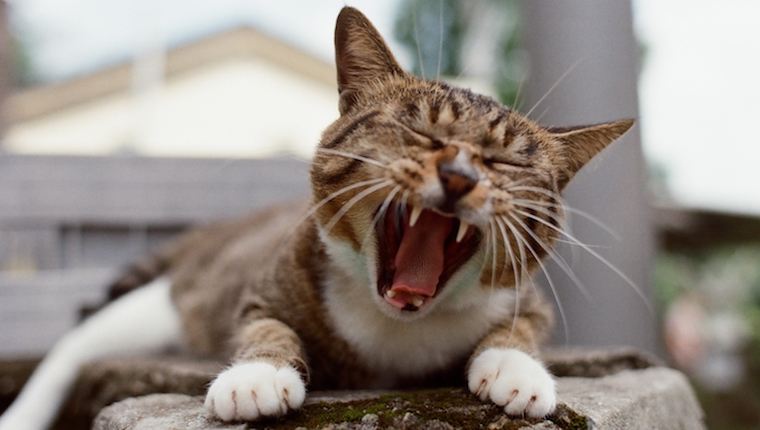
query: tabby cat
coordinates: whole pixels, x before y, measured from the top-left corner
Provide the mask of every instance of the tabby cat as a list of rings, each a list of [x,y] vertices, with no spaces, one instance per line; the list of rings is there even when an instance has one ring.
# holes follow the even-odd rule
[[[558,195],[581,167],[633,125],[629,120],[575,128],[547,129],[488,98],[441,82],[421,80],[402,70],[375,28],[359,11],[346,6],[338,17],[335,36],[340,118],[325,130],[311,168],[312,198],[308,204],[274,208],[239,221],[193,231],[148,260],[134,266],[117,284],[128,292],[64,337],[52,350],[0,422],[0,430],[43,428],[53,419],[81,365],[87,361],[111,355],[162,350],[179,344],[196,354],[222,356],[231,364],[210,385],[205,402],[208,412],[225,421],[249,420],[282,415],[301,406],[309,389],[396,388],[461,382],[484,401],[496,403],[511,415],[541,417],[553,411],[556,401],[555,382],[537,357],[537,346],[550,329],[551,316],[528,279],[561,231],[562,208]]]

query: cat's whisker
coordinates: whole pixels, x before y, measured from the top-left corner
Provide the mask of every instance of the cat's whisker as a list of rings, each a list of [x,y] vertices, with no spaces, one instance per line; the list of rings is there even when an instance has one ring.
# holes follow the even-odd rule
[[[563,326],[565,341],[569,342],[569,326],[568,321],[554,282],[542,261],[538,256],[535,250],[528,244],[526,239],[521,236],[517,230],[516,226],[507,218],[502,218],[506,225],[518,241],[523,243],[528,252],[533,256],[547,280],[547,282],[554,297]],[[531,277],[530,279],[535,289],[535,283],[534,285]]]
[[[362,247],[364,247],[368,241],[372,236],[372,234],[376,229],[379,220],[385,216],[390,205],[392,203],[395,196],[402,189],[401,185],[398,185],[392,189],[386,197],[376,214],[373,218],[370,228],[368,229],[362,242]]]
[[[591,301],[592,299],[587,289],[583,283],[572,270],[569,265],[560,254],[538,237],[534,231],[530,228],[518,217],[513,214],[510,214],[515,222],[542,248],[546,251],[549,256],[554,260],[561,269],[576,285],[587,300]],[[530,218],[538,220],[541,218],[540,217],[530,216]],[[515,211],[527,217],[523,211]]]
[[[489,221],[489,228],[487,238],[486,249],[490,248],[491,266],[490,286],[489,295],[492,295],[496,289],[497,282],[496,281],[496,275],[498,264],[498,243],[495,224],[493,219]],[[499,277],[499,284],[503,276],[503,270]],[[483,268],[485,267],[486,259],[484,258]],[[515,315],[517,315],[517,307],[515,310]],[[490,299],[488,304],[492,303]],[[511,339],[511,333],[510,335],[510,341]],[[506,244],[506,239],[504,241]]]
[[[573,70],[576,67],[582,62],[582,59],[579,59],[564,72],[557,80],[546,92],[534,105],[525,115],[526,117],[530,117],[531,113],[555,90],[558,86]]]
[[[520,273],[518,276],[518,269],[516,259],[510,243],[506,229],[500,219],[496,217],[495,221],[498,226],[504,240],[504,245],[507,250],[511,265],[514,277],[515,299],[513,318],[512,325],[510,329],[509,338],[510,342],[512,339],[519,315],[520,301],[521,296],[520,289],[523,273],[525,269],[522,264],[520,268]],[[521,253],[523,252],[522,247],[519,247]]]
[[[486,266],[487,262],[488,248],[489,250],[490,245],[494,239],[492,238],[493,234],[493,227],[492,223],[489,223],[489,228],[486,232],[486,238],[485,253],[479,272],[482,273]],[[496,288],[496,285],[494,281],[493,269],[495,258],[491,258],[492,266],[492,275],[490,279],[490,287],[488,290],[489,294],[488,307],[489,311],[492,304],[491,296],[492,297]]]
[[[617,241],[622,241],[622,239],[614,229],[602,221],[587,212],[568,206],[563,203],[556,203],[540,201],[530,201],[531,204],[539,206],[554,207],[561,208],[565,213],[578,215],[590,221],[602,229]],[[520,199],[515,199],[514,202],[520,201],[523,206],[526,202]],[[569,226],[569,219],[563,223]]]
[[[527,266],[527,262],[524,248],[522,243],[515,237],[515,244],[518,248],[519,258],[518,257],[511,248],[509,239],[505,239],[505,243],[509,246],[508,250],[515,277],[515,284],[520,286],[524,281],[524,276],[528,273]],[[503,236],[507,238],[509,237],[509,232],[507,232],[501,216],[494,218]]]
[[[512,193],[519,191],[524,191],[533,192],[544,195],[559,202],[564,201],[561,195],[557,192],[544,188],[534,186],[520,185],[511,186],[506,189],[507,192]]]
[[[567,205],[563,197],[555,192],[538,187],[530,186],[515,186],[511,188],[514,191],[524,191],[535,192],[549,197],[550,201],[546,202],[531,199],[530,202],[534,204],[542,203],[546,206],[554,207],[562,210],[565,220],[557,224],[568,232],[572,234],[571,223],[571,217],[576,211]],[[617,239],[617,235],[603,223],[599,222],[598,224],[601,228],[609,233]],[[572,259],[575,260],[577,255],[577,248],[573,246],[570,250]],[[513,200],[525,201],[527,199],[518,199]]]
[[[438,55],[437,70],[436,75],[436,79],[441,79],[441,73],[443,50],[444,28],[443,23],[444,19],[443,14],[443,1],[439,0],[439,34]]]
[[[495,221],[500,230],[506,252],[509,259],[509,262],[513,272],[515,288],[518,288],[520,283],[520,278],[522,271],[518,274],[518,269],[517,264],[516,257],[512,248],[507,231],[503,224],[502,224],[497,217]]]
[[[552,106],[547,106],[547,107],[543,109],[539,115],[534,118],[534,119],[536,122],[540,122],[546,114],[550,111],[551,107]]]
[[[383,181],[358,193],[343,205],[340,210],[337,211],[324,227],[325,231],[329,232],[346,213],[357,203],[371,194],[381,189],[389,186],[393,184],[393,180],[383,180]]]
[[[543,214],[555,222],[555,224],[562,228],[566,228],[566,223],[564,218],[559,214],[549,209],[545,206],[534,204],[534,201],[531,201],[519,199],[515,199],[510,202],[515,206],[527,208]],[[565,208],[561,206],[547,206],[550,208],[555,208],[559,207],[563,209]]]
[[[284,155],[284,158],[301,163],[307,165],[311,165],[312,162],[314,157],[311,157],[311,159],[305,158],[299,155],[291,153],[287,153],[289,154]],[[236,159],[232,159],[234,160],[230,160],[230,162],[233,162],[238,160]],[[240,157],[241,161],[244,158]]]
[[[579,246],[576,242],[561,238],[557,238],[556,237],[555,242],[565,244],[576,248]],[[609,249],[609,247],[601,245],[597,245],[585,244],[588,246],[592,248],[599,249]]]
[[[414,34],[416,44],[417,48],[418,61],[420,66],[420,71],[423,79],[426,79],[426,73],[425,73],[421,47],[419,35],[418,21],[419,15],[418,16],[416,5],[413,4],[411,8],[412,10],[412,18]]]
[[[522,91],[526,80],[524,76],[520,78],[520,80],[511,109],[515,111],[519,111],[520,102],[520,98],[522,95]]]
[[[387,168],[388,164],[363,156],[343,151],[336,150],[325,148],[317,148],[317,154],[322,153],[336,155],[357,160],[383,168]]]
[[[572,241],[605,265],[616,274],[632,288],[644,303],[647,307],[650,313],[654,315],[654,310],[651,303],[641,289],[635,282],[631,280],[629,276],[624,273],[600,254],[592,249],[592,248],[564,230],[560,229],[544,220],[539,217],[536,217],[524,211],[516,210],[515,212],[519,213],[524,216],[532,217],[537,221],[555,230],[567,238]]]
[[[497,264],[497,243],[495,229],[493,221],[491,221],[490,225],[490,233],[491,261],[491,287],[495,289],[495,279]]]
[[[297,228],[312,216],[323,206],[334,199],[345,193],[360,187],[368,186],[386,181],[388,180],[384,178],[377,178],[369,180],[357,182],[340,189],[332,193],[314,205],[300,218],[295,222],[293,227],[285,237],[288,238],[297,230]]]
[[[380,153],[375,155],[378,157],[378,161],[382,162],[383,163],[387,165],[385,166],[389,166],[395,161],[393,158],[386,154],[384,154]],[[403,141],[401,144],[402,149],[406,155],[406,149],[403,145]]]
[[[570,219],[568,212],[567,212],[570,208],[563,203],[555,203],[531,200],[529,201],[522,199],[514,199],[512,202],[514,206],[523,207],[530,209],[543,214],[552,219],[557,226],[572,234]],[[571,262],[577,259],[577,248],[573,246],[570,250],[571,256]],[[558,213],[546,208],[555,208],[567,215],[564,217]],[[554,239],[559,242],[564,242],[560,239]]]
[[[494,231],[493,235],[494,237],[494,258],[493,265],[500,267],[498,280],[494,283],[502,284],[505,274],[504,266],[505,266],[507,262],[506,260],[509,247],[509,241],[507,237],[501,229],[494,218],[490,222]],[[504,252],[504,256],[505,260],[503,266],[501,261],[497,261],[497,257],[500,258],[498,245],[502,245]],[[492,277],[495,277],[496,269],[494,266]]]

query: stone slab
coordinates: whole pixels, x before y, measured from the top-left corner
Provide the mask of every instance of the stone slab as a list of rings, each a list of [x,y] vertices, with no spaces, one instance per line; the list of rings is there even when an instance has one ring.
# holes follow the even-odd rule
[[[599,378],[571,377],[558,378],[558,400],[579,415],[586,417],[589,429],[608,429],[631,430],[658,429],[663,430],[674,429],[705,429],[703,412],[687,379],[681,372],[666,367],[652,367],[647,369],[622,371],[616,374]]]
[[[223,369],[224,363],[212,360],[201,360],[191,357],[166,355],[145,357],[113,358],[91,363],[83,369],[63,413],[62,422],[87,421],[92,420],[103,407],[126,398],[158,393],[172,393],[192,395],[202,395],[214,376]],[[642,353],[632,348],[593,349],[573,348],[560,348],[544,351],[544,359],[551,372],[558,377],[572,376],[579,377],[598,377],[614,374],[624,370],[642,369],[661,364],[657,358]]]
[[[484,404],[464,389],[448,389],[399,393],[384,391],[310,392],[304,409],[282,422],[277,421],[249,428],[358,428],[489,428],[566,429],[570,428],[617,429],[703,429],[702,412],[687,380],[681,373],[664,367],[658,359],[629,348],[603,349],[561,349],[546,351],[544,361],[558,378],[559,408],[548,420],[511,420],[495,406]],[[100,412],[94,428],[103,430],[118,429],[241,429],[250,427],[242,424],[230,425],[211,419],[202,408],[203,395],[208,384],[224,366],[222,362],[179,356],[120,358],[98,361],[84,368],[61,418],[55,428],[68,430],[89,429],[95,416]],[[15,374],[7,362],[0,365],[0,382]],[[19,373],[12,384],[0,384],[11,391],[17,391],[23,382]],[[2,391],[9,398],[15,393]],[[331,425],[324,424],[326,415]],[[31,371],[25,367],[24,376]]]
[[[546,419],[536,420],[514,419],[505,416],[498,407],[483,402],[462,389],[445,389],[411,392],[330,392],[312,393],[303,409],[283,419],[248,425],[243,423],[226,424],[210,417],[203,408],[203,397],[174,394],[158,394],[124,400],[102,410],[94,422],[94,430],[156,429],[256,429],[260,428],[343,429],[445,429],[464,428],[553,430],[558,429],[638,430],[642,429],[704,429],[703,414],[687,380],[680,372],[664,367],[651,367],[646,369],[626,370],[600,378],[558,377],[558,410]]]

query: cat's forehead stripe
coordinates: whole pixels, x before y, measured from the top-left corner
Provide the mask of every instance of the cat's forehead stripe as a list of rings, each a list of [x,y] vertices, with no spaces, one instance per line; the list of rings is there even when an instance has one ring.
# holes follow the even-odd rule
[[[440,103],[438,100],[434,99],[434,101],[429,105],[428,112],[428,118],[431,124],[437,124],[439,119],[440,111]]]
[[[367,113],[361,116],[353,121],[347,126],[336,136],[330,141],[323,144],[323,148],[330,149],[334,148],[340,144],[343,140],[352,133],[360,126],[366,121],[380,114],[380,111],[376,110]]]
[[[499,112],[498,116],[489,123],[489,132],[493,132],[496,127],[501,124],[501,123],[506,117],[506,112],[503,110],[499,110]]]

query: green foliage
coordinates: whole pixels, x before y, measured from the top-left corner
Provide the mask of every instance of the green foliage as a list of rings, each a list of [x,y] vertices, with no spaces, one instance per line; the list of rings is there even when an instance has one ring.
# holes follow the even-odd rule
[[[477,33],[483,37],[495,38],[493,57],[494,70],[491,79],[500,101],[508,106],[516,106],[519,95],[519,89],[524,78],[524,58],[520,35],[520,13],[517,0],[480,0],[476,1],[454,0],[402,0],[395,29],[395,36],[413,55],[412,73],[425,78],[453,77],[457,78],[467,74],[468,65],[463,63],[463,51],[466,40],[481,23],[477,14],[478,10],[493,14],[498,21],[497,31],[487,34]]]
[[[12,85],[16,87],[27,87],[39,83],[39,79],[36,75],[31,53],[32,49],[32,42],[30,36],[17,28],[11,27],[9,30],[9,51],[8,60],[11,67]]]
[[[500,101],[508,106],[519,108],[519,94],[522,82],[525,78],[525,56],[522,47],[520,11],[518,3],[513,0],[495,0],[505,11],[505,20],[500,39],[495,79],[495,83]]]
[[[416,54],[412,69],[413,74],[426,78],[436,78],[440,76],[458,76],[461,72],[461,52],[467,25],[463,17],[464,2],[457,0],[407,0],[402,3],[395,29],[396,38]]]

